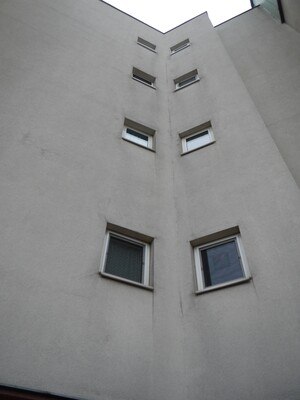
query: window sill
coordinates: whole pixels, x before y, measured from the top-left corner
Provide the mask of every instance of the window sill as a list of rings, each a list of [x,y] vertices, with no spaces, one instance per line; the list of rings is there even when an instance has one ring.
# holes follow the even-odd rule
[[[114,275],[108,274],[104,272],[100,271],[99,274],[104,278],[112,279],[113,280],[128,284],[134,286],[150,291],[154,291],[154,288],[155,287],[146,285],[136,282],[120,277]]]
[[[133,80],[138,82],[142,84],[155,90],[156,90],[156,87],[154,85],[150,85],[136,78],[132,77]]]
[[[206,293],[209,292],[215,291],[221,289],[238,285],[250,282],[252,279],[251,275],[250,277],[248,277],[240,279],[222,284],[217,285],[206,288],[195,292],[196,295],[201,295]]]
[[[181,156],[183,156],[187,154],[189,154],[193,152],[206,147],[211,145],[215,143],[216,142],[215,140],[211,142],[204,145],[200,147],[198,147],[194,149],[184,152],[181,153]]]
[[[183,89],[196,83],[200,81],[200,78],[197,78],[196,80],[181,87],[176,88],[175,87],[174,92],[176,92]]]
[[[122,140],[123,140],[130,143],[142,148],[150,151],[155,153],[156,151],[152,148],[144,146],[140,144],[134,142],[130,140],[123,137],[122,136]]]

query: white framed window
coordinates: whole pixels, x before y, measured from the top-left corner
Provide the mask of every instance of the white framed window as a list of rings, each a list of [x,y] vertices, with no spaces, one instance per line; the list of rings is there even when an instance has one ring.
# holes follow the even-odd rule
[[[132,73],[132,77],[133,79],[142,83],[153,88],[155,88],[155,82],[156,78],[155,77],[140,70],[134,67],[133,68]]]
[[[122,133],[122,138],[127,141],[129,141],[135,144],[146,148],[150,150],[155,151],[155,130],[151,128],[145,126],[141,124],[125,118],[124,123],[124,127]]]
[[[192,84],[199,81],[200,80],[197,69],[194,70],[189,72],[175,79],[174,78],[175,90],[176,91]]]
[[[191,152],[192,151],[203,147],[214,142],[214,136],[212,131],[211,128],[209,128],[202,131],[198,132],[186,137],[182,138],[182,149],[183,153]]]
[[[211,144],[215,142],[215,140],[210,121],[203,124],[199,125],[179,134],[181,139],[182,151],[182,155],[183,155]]]
[[[156,45],[151,43],[144,39],[140,37],[138,37],[137,42],[138,44],[147,49],[153,52],[156,52]]]
[[[217,289],[249,281],[251,279],[249,270],[241,240],[240,234],[236,234],[202,245],[194,246],[194,254],[196,275],[197,287],[196,293],[200,293]]]
[[[122,134],[123,138],[140,145],[146,147],[152,148],[152,138],[151,136],[137,130],[127,127],[125,127]]]
[[[171,55],[172,55],[190,46],[190,42],[189,39],[186,39],[182,41],[171,47],[170,46]]]
[[[152,289],[151,282],[150,259],[151,261],[151,243],[153,239],[146,236],[123,228],[119,228],[118,231],[122,231],[125,233],[121,233],[108,229],[106,233],[100,271],[101,275],[105,277],[121,281],[127,283]]]

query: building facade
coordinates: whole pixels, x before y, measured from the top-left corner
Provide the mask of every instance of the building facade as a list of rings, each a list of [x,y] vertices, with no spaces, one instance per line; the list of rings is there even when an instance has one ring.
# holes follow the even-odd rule
[[[300,396],[299,241],[300,232],[299,181],[300,35],[294,28],[274,19],[259,6],[213,29],[206,12],[164,34],[101,1],[90,0],[4,0],[0,2],[2,112],[0,157],[1,279],[0,391],[2,398],[50,398],[55,396],[91,400],[195,400],[201,398],[208,400],[298,400]]]

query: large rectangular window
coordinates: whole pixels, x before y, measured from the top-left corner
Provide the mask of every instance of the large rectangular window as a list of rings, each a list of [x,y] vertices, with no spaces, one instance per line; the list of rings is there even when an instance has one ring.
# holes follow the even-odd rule
[[[150,264],[151,255],[150,255],[152,239],[147,236],[131,231],[127,229],[118,227],[117,229],[113,231],[108,229],[106,233],[105,242],[100,271],[103,276],[114,279],[120,280],[124,282],[146,287],[151,289]]]
[[[245,255],[242,244],[240,234],[232,235],[200,246],[194,246],[194,252],[196,272],[197,288],[198,293],[216,289],[250,280],[250,275]]]
[[[245,272],[242,265],[241,258],[237,248],[236,236],[234,238],[202,248],[198,249],[201,260],[203,276],[205,287],[213,286],[245,277]]]
[[[126,238],[110,234],[105,265],[105,272],[109,274],[121,277],[135,282],[142,283],[143,281],[143,268],[145,260],[145,244],[139,243]]]

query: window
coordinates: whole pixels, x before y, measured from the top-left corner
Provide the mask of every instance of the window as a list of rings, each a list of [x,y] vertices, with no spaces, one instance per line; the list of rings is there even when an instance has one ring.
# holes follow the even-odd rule
[[[136,130],[132,129],[126,126],[123,132],[123,138],[128,139],[128,140],[145,147],[152,147],[152,138],[149,136]]]
[[[119,280],[139,286],[144,286],[151,289],[150,282],[150,255],[151,245],[153,238],[147,236],[133,231],[110,224],[109,223],[105,239],[104,253],[102,258],[101,273],[102,276]]]
[[[155,88],[155,84],[154,86],[155,80],[156,78],[134,67],[133,66],[132,74],[132,78],[148,86]]]
[[[201,293],[202,292],[213,290],[227,286],[249,281],[250,280],[250,276],[243,248],[242,246],[240,234],[238,233],[204,244],[194,246],[194,251],[197,286],[197,292]],[[232,231],[239,232],[238,226],[223,232]],[[222,232],[218,232],[219,236],[223,236]],[[218,234],[214,235],[208,235],[217,237]]]
[[[179,43],[178,43],[170,48],[171,52],[171,55],[176,53],[184,49],[189,46],[190,46],[190,42],[189,39],[185,39],[185,40]]]
[[[155,52],[156,52],[156,45],[153,44],[140,37],[138,37],[137,42],[137,43],[143,47],[147,48],[147,49],[152,51]]]
[[[148,148],[150,150],[154,151],[155,145],[155,130],[151,128],[145,126],[141,124],[125,118],[124,124],[124,128],[122,133],[122,137],[124,140],[129,141],[137,145]]]
[[[178,90],[182,88],[190,85],[200,80],[197,69],[194,70],[189,72],[175,79],[174,78],[175,90]]]
[[[181,139],[182,147],[182,154],[185,154],[206,146],[215,142],[214,136],[212,131],[210,122],[200,125],[179,134]]]

